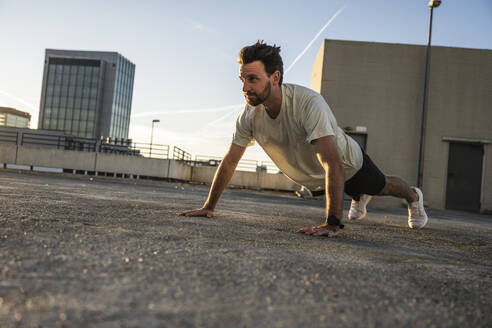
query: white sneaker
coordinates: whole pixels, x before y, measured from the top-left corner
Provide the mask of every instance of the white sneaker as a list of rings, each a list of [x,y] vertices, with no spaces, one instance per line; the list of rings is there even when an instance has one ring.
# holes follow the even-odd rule
[[[420,189],[415,187],[411,187],[417,194],[419,198],[418,201],[412,202],[408,207],[409,216],[408,219],[408,224],[410,228],[421,228],[426,225],[428,221],[428,217],[425,211],[423,203],[423,195]]]
[[[366,216],[367,212],[366,207],[369,202],[372,198],[372,196],[364,194],[360,196],[360,200],[358,201],[352,200],[350,209],[348,215],[348,219],[351,220],[358,220],[362,219]]]

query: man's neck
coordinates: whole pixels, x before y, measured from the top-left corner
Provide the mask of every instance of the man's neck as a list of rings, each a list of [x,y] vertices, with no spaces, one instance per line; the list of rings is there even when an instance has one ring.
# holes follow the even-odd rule
[[[271,94],[267,101],[263,104],[268,115],[273,119],[275,119],[279,114],[281,109],[282,99],[282,91],[281,86],[279,86],[273,89]]]

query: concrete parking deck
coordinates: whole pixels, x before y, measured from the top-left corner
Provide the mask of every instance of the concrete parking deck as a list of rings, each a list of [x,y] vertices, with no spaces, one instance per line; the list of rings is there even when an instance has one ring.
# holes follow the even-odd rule
[[[488,327],[492,326],[492,216],[430,210],[430,224],[423,230],[413,230],[406,228],[406,209],[371,208],[367,218],[359,222],[347,222],[344,234],[332,239],[312,237],[294,233],[298,228],[321,223],[324,201],[298,199],[288,194],[227,190],[220,202],[214,219],[177,217],[175,211],[200,207],[207,194],[207,187],[165,182],[125,180],[79,176],[21,173],[2,170],[0,176],[0,327],[261,327]]]

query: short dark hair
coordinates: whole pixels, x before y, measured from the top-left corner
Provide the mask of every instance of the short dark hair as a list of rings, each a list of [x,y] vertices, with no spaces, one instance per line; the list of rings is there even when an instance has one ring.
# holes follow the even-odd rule
[[[248,46],[243,47],[240,51],[238,55],[238,62],[241,64],[248,64],[257,60],[259,60],[265,65],[265,70],[270,77],[277,69],[280,73],[279,85],[281,85],[283,80],[283,63],[282,59],[280,55],[280,46],[275,45],[271,46],[263,42],[263,40],[258,40],[255,44]]]

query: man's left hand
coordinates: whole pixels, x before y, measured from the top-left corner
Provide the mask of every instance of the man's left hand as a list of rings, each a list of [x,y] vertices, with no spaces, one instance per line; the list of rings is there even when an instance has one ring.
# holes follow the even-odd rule
[[[333,237],[337,236],[341,231],[340,227],[336,226],[329,226],[326,223],[318,226],[308,227],[304,227],[297,231],[299,233],[303,233],[308,235]]]

